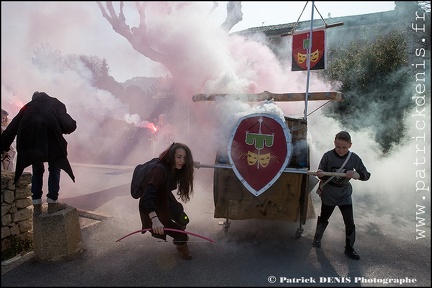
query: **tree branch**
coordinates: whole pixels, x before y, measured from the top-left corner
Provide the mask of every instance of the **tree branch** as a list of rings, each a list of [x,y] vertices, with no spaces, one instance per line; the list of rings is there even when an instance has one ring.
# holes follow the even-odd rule
[[[218,1],[213,1],[213,5],[211,9],[208,14],[209,17],[213,12],[219,5],[217,2]]]
[[[227,5],[227,16],[225,21],[221,24],[220,28],[227,32],[228,33],[235,25],[241,21],[242,21],[242,15],[243,17],[241,1],[229,1]]]
[[[96,1],[98,6],[102,13],[102,15],[111,25],[114,31],[127,39],[132,46],[134,50],[154,61],[160,63],[173,73],[170,59],[176,55],[167,55],[156,50],[151,47],[157,47],[157,43],[149,43],[150,41],[147,34],[146,13],[147,2],[135,2],[140,21],[138,27],[129,27],[126,23],[126,18],[124,14],[124,2],[120,0],[119,9],[120,11],[117,16],[112,1],[106,1],[106,9],[101,1]],[[242,20],[243,14],[241,10],[242,6],[240,1],[229,1],[227,5],[227,19],[222,23],[220,28],[227,32],[231,30],[233,26]],[[217,2],[214,2],[210,14],[218,7]]]
[[[145,10],[146,4],[137,2],[136,3],[137,10],[140,16],[140,22],[139,27],[134,27],[130,28],[126,23],[126,19],[123,12],[123,1],[120,2],[120,11],[119,16],[117,16],[111,1],[107,1],[106,5],[109,15],[100,1],[96,1],[102,13],[102,15],[111,25],[114,31],[119,34],[126,38],[135,50],[154,61],[158,62],[165,65],[164,60],[166,59],[165,55],[151,48],[150,47],[147,42],[147,31],[145,21]]]

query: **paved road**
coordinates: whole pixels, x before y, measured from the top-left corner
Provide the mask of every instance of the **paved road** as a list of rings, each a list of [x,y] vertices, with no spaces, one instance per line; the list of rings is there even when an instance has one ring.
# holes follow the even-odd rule
[[[191,219],[188,231],[216,240],[214,244],[192,236],[189,245],[195,259],[186,261],[179,258],[172,243],[159,241],[148,234],[136,234],[116,242],[121,237],[140,228],[137,201],[129,197],[129,183],[132,171],[132,167],[78,165],[73,164],[77,180],[75,184],[63,174],[61,185],[61,201],[94,215],[106,215],[95,219],[82,216],[82,234],[84,246],[83,252],[71,261],[48,264],[41,263],[29,255],[17,266],[2,274],[1,287],[14,286],[106,286],[266,286],[312,286],[347,287],[352,286],[375,287],[431,287],[431,276],[430,211],[427,212],[424,237],[417,240],[415,210],[412,215],[401,213],[400,208],[411,204],[401,200],[400,207],[394,206],[390,213],[381,209],[379,200],[371,198],[357,199],[355,206],[357,237],[356,249],[361,257],[360,261],[351,260],[343,254],[344,238],[343,223],[338,209],[332,216],[320,249],[312,248],[311,243],[315,227],[315,220],[309,220],[300,239],[294,237],[298,224],[280,221],[234,220],[226,234],[218,223],[224,219],[213,219],[212,169],[196,169],[195,194],[191,201],[184,206]],[[315,210],[319,214],[319,198],[313,195]]]

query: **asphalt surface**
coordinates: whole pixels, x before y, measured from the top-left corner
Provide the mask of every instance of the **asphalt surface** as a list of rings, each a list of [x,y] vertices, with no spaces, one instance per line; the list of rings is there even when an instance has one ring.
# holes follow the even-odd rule
[[[382,287],[431,287],[430,210],[426,215],[425,226],[418,227],[415,210],[411,215],[402,213],[395,206],[390,214],[381,209],[378,199],[361,199],[355,203],[357,234],[356,250],[362,258],[358,262],[343,255],[344,239],[343,221],[337,208],[332,216],[320,249],[311,246],[316,220],[307,220],[301,239],[295,239],[295,234],[298,224],[279,221],[241,220],[233,221],[226,233],[219,222],[225,220],[213,218],[213,190],[212,169],[196,169],[195,193],[190,202],[184,205],[191,221],[186,230],[216,241],[213,243],[199,237],[191,236],[189,246],[194,258],[189,261],[179,257],[169,237],[167,242],[161,241],[146,234],[137,233],[116,242],[121,237],[140,229],[138,201],[131,198],[128,188],[133,167],[77,165],[73,164],[76,180],[75,184],[62,173],[60,200],[78,209],[84,248],[82,252],[70,261],[51,263],[40,263],[32,252],[2,264],[1,287],[28,287],[32,286],[57,287],[112,287],[116,286],[177,287],[275,286]],[[319,198],[313,194],[315,212],[319,215]],[[419,237],[419,228],[424,229],[424,237]],[[400,199],[403,206],[409,204]]]

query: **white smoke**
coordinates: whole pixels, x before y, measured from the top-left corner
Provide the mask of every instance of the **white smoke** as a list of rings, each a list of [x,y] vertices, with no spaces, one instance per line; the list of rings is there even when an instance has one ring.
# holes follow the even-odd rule
[[[64,102],[69,112],[77,121],[78,130],[67,137],[71,157],[77,153],[90,156],[99,150],[112,152],[105,157],[121,153],[135,161],[141,161],[143,155],[150,157],[159,154],[172,139],[188,144],[193,152],[195,160],[205,163],[213,163],[216,150],[225,144],[237,116],[264,110],[279,115],[303,117],[305,103],[245,103],[225,97],[211,102],[192,102],[192,95],[202,93],[257,93],[268,91],[276,93],[296,92],[333,91],[328,83],[323,83],[314,73],[310,75],[310,86],[306,87],[306,72],[290,72],[290,63],[281,63],[260,37],[258,41],[238,36],[230,36],[223,32],[207,17],[208,5],[201,2],[189,2],[183,6],[169,2],[149,2],[147,24],[149,41],[151,45],[167,55],[166,62],[171,71],[134,50],[128,41],[114,31],[102,16],[95,2],[2,2],[2,68],[1,105],[12,116],[29,100],[34,91],[44,91]],[[120,137],[121,133],[113,120],[129,123],[139,127],[150,127],[154,119],[142,119],[137,115],[130,112],[130,108],[115,96],[105,90],[95,88],[87,68],[74,64],[73,55],[93,55],[103,58],[110,52],[110,69],[132,69],[141,68],[142,76],[167,75],[173,71],[173,85],[176,95],[175,110],[165,133],[167,141],[161,141],[150,149],[144,145],[137,145],[133,151],[117,151],[115,147],[126,140]],[[354,182],[356,195],[372,197],[389,204],[411,197],[417,180],[414,163],[416,156],[416,142],[409,139],[386,155],[382,156],[370,130],[350,131],[353,141],[352,150],[360,155],[372,175],[370,182]],[[323,153],[333,148],[334,135],[341,130],[346,130],[337,121],[324,117],[319,110],[308,117],[308,141],[311,148],[311,169],[315,169]],[[40,58],[37,66],[32,60],[35,52],[42,44],[52,47],[52,53]],[[129,26],[137,26],[137,14],[132,3],[125,2]],[[309,102],[308,110],[312,111],[324,103],[319,102]],[[415,137],[415,126],[408,114],[407,121],[411,128],[411,135]],[[282,40],[281,47],[290,48],[290,36]],[[110,133],[100,132],[103,125],[108,125]],[[85,147],[84,151],[73,151],[76,146]],[[430,164],[426,169],[430,176]]]

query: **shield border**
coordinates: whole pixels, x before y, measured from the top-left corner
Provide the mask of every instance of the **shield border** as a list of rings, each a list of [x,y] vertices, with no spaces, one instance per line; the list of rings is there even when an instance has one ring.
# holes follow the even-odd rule
[[[228,155],[231,166],[235,174],[240,181],[249,192],[255,196],[259,196],[274,184],[278,180],[280,176],[283,172],[290,160],[292,155],[292,143],[291,134],[289,128],[285,122],[281,118],[276,115],[268,113],[253,113],[240,117],[238,120],[232,131],[228,144]],[[287,147],[287,155],[284,162],[281,167],[279,171],[273,178],[273,179],[264,186],[258,191],[252,187],[250,185],[242,176],[234,164],[231,154],[231,149],[232,143],[238,127],[242,121],[246,118],[250,118],[253,117],[265,117],[270,118],[274,120],[280,124],[283,130],[286,141]]]

